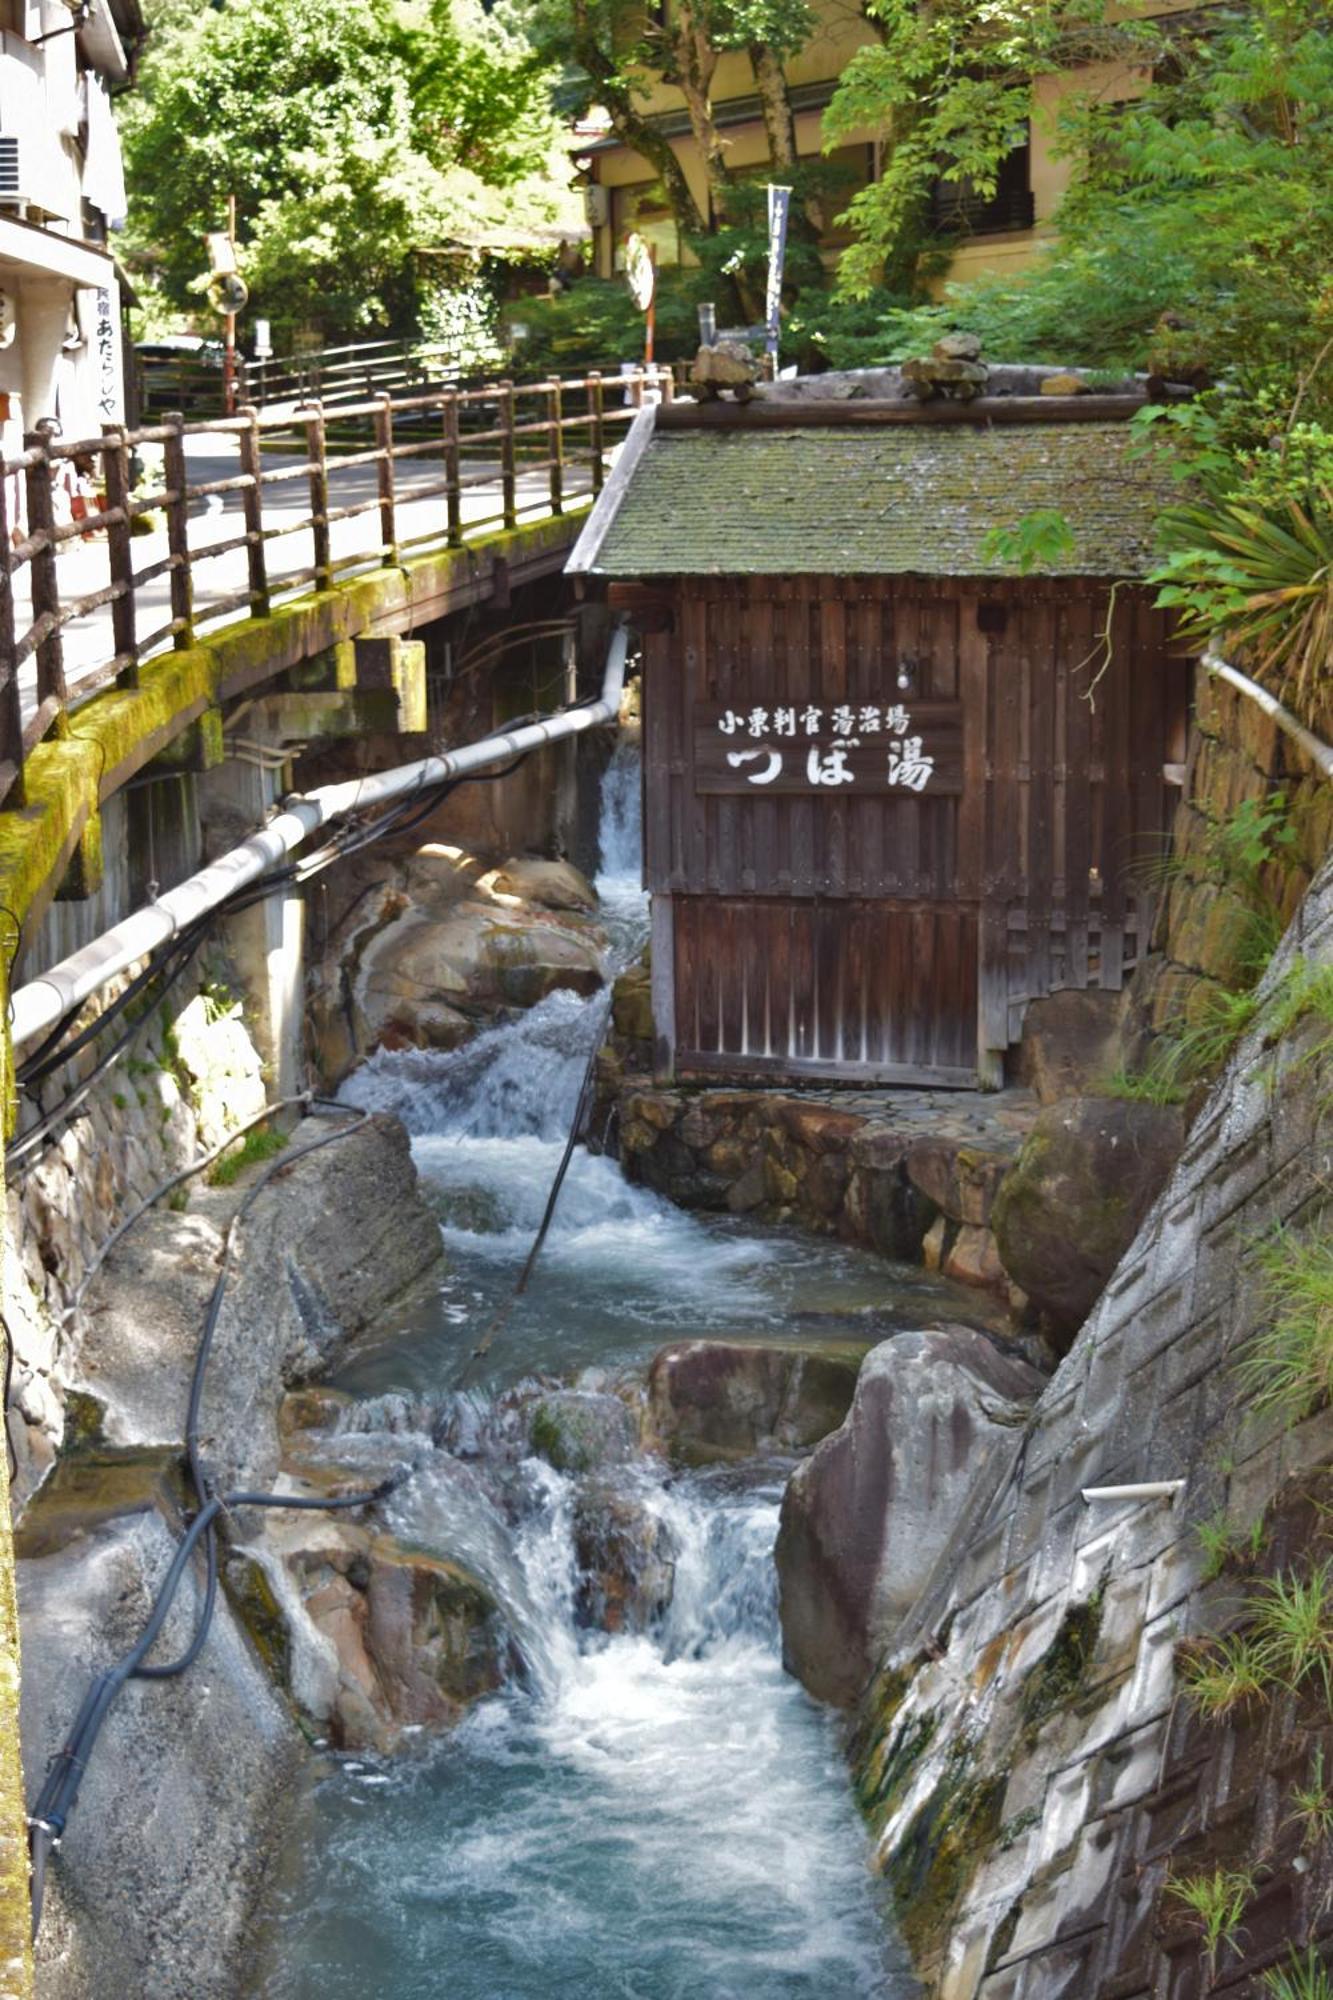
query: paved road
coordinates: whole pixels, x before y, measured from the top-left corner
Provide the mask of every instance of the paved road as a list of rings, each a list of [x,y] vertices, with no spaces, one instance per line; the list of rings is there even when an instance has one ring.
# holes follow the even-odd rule
[[[208,606],[247,586],[247,562],[244,548],[207,560],[207,549],[241,532],[241,496],[232,494],[195,504],[189,526],[196,622],[207,634],[246,616],[244,608],[209,619]],[[311,530],[293,526],[309,513],[309,485],[303,477],[264,488],[264,528],[291,530],[265,545],[270,578],[312,566],[314,558]],[[97,688],[99,671],[114,656],[110,606],[73,619],[63,630],[65,673],[73,707]],[[413,498],[415,491],[443,480],[441,459],[401,460],[396,469],[396,529],[400,546],[419,536],[444,536],[446,520],[445,497]],[[109,581],[106,538],[68,543],[57,564],[62,602],[93,592]],[[239,469],[236,446],[228,436],[214,434],[185,440],[190,484],[235,476]],[[378,565],[381,527],[373,505],[364,515],[331,524],[332,559],[364,557],[366,568]],[[466,461],[465,474],[489,469],[492,479],[463,491],[463,525],[498,525],[501,503],[499,468]],[[328,483],[331,509],[375,499],[378,491],[375,466],[331,470]],[[169,578],[163,574],[136,591],[138,634],[147,637],[170,619]],[[548,474],[544,467],[521,473],[516,486],[520,519],[536,520],[549,512]],[[168,555],[165,529],[133,539],[136,570],[147,569]],[[32,620],[27,567],[15,576],[15,624],[20,637]],[[565,493],[567,505],[589,494],[591,483],[588,465],[571,461],[566,470]],[[30,658],[20,674],[24,718],[36,708],[36,665]],[[264,452],[265,469],[303,462],[301,455]],[[273,591],[275,602],[309,589],[309,582]]]

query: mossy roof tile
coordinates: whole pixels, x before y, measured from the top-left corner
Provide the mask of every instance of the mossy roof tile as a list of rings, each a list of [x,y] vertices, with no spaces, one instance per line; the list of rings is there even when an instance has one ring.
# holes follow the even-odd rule
[[[1074,548],[1061,558],[1035,566],[1043,574],[1140,576],[1151,555],[1152,521],[1173,490],[1159,465],[1134,451],[1135,435],[1124,423],[1112,421],[1064,425],[823,427],[744,431],[675,430],[654,436],[605,535],[595,563],[596,573],[621,578],[690,574],[903,574],[998,576],[1019,574],[1016,563],[984,559],[981,547],[992,528],[1011,528],[1036,509],[1058,509],[1073,530]]]

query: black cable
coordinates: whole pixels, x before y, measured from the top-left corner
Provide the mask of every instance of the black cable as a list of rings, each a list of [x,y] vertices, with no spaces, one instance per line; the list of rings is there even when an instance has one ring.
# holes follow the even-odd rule
[[[0,1325],[3,1329],[6,1350],[4,1371],[2,1411],[8,1462],[8,1470],[11,1486],[17,1476],[18,1464],[10,1427],[10,1404],[15,1353],[14,1341],[7,1318],[0,1312]]]
[[[183,1532],[139,1638],[123,1659],[94,1677],[63,1745],[52,1761],[29,1818],[34,1938],[40,1923],[48,1857],[58,1846],[98,1734],[117,1695],[131,1678],[163,1680],[180,1676],[197,1660],[208,1638],[217,1604],[219,1569],[216,1529],[219,1514],[240,1506],[333,1510],[369,1505],[393,1491],[405,1473],[366,1491],[331,1498],[240,1492],[221,1497],[214,1492],[200,1451],[200,1414],[208,1364],[224,1298],[238,1226],[270,1181],[301,1159],[362,1128],[372,1113],[359,1108],[337,1129],[290,1154],[279,1156],[252,1182],[230,1220],[193,1365],[187,1409],[185,1445],[189,1476],[199,1508]],[[160,1634],[192,1555],[202,1540],[206,1559],[205,1587],[191,1639],[183,1652],[170,1662],[149,1664],[147,1657]],[[154,1198],[205,1167],[220,1148],[196,1161],[161,1187]],[[310,1098],[309,1104],[347,1116],[350,1109],[327,1098]],[[152,1204],[149,1200],[121,1227],[120,1236]]]
[[[567,1138],[547,1199],[537,1232],[513,1289],[487,1323],[477,1343],[468,1354],[453,1384],[455,1393],[464,1388],[476,1362],[488,1353],[496,1337],[506,1324],[517,1302],[525,1292],[551,1226],[560,1194],[583,1126],[597,1059],[612,1002],[610,995],[594,1036]],[[432,1441],[440,1443],[440,1431],[438,1427]]]

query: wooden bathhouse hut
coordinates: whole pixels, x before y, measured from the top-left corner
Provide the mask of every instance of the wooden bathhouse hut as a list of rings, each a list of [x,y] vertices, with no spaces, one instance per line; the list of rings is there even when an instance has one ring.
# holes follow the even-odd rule
[[[1187,724],[1189,673],[1143,583],[1164,478],[1128,423],[1143,395],[985,395],[968,405],[880,398],[784,402],[775,384],[749,404],[674,402],[643,411],[571,557],[570,570],[630,616],[643,637],[645,883],[652,895],[653,1021],[659,1074],[713,1081],[995,1085],[1030,1000],[1062,987],[1119,987],[1149,942],[1153,869],[1174,812]],[[1026,571],[1015,534],[999,549],[991,533],[1041,516],[1049,527]]]

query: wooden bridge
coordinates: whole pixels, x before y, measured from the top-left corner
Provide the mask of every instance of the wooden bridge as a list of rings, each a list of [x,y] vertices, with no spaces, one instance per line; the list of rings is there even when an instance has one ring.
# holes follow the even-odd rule
[[[501,532],[559,517],[598,494],[619,437],[648,394],[671,398],[670,374],[650,371],[604,383],[602,377],[378,395],[358,402],[248,407],[233,416],[189,421],[177,412],[136,430],[108,427],[97,437],[65,440],[50,423],[27,435],[23,454],[5,462],[0,487],[0,807],[24,805],[26,761],[42,739],[69,735],[71,713],[102,689],[138,689],[143,664],[168,652],[183,652],[240,620],[268,618],[282,605],[378,570],[399,568],[433,552],[464,551]],[[495,555],[484,578],[464,565],[431,616],[504,592],[514,580],[508,555]],[[548,571],[561,567],[567,538],[546,538],[536,561]]]

